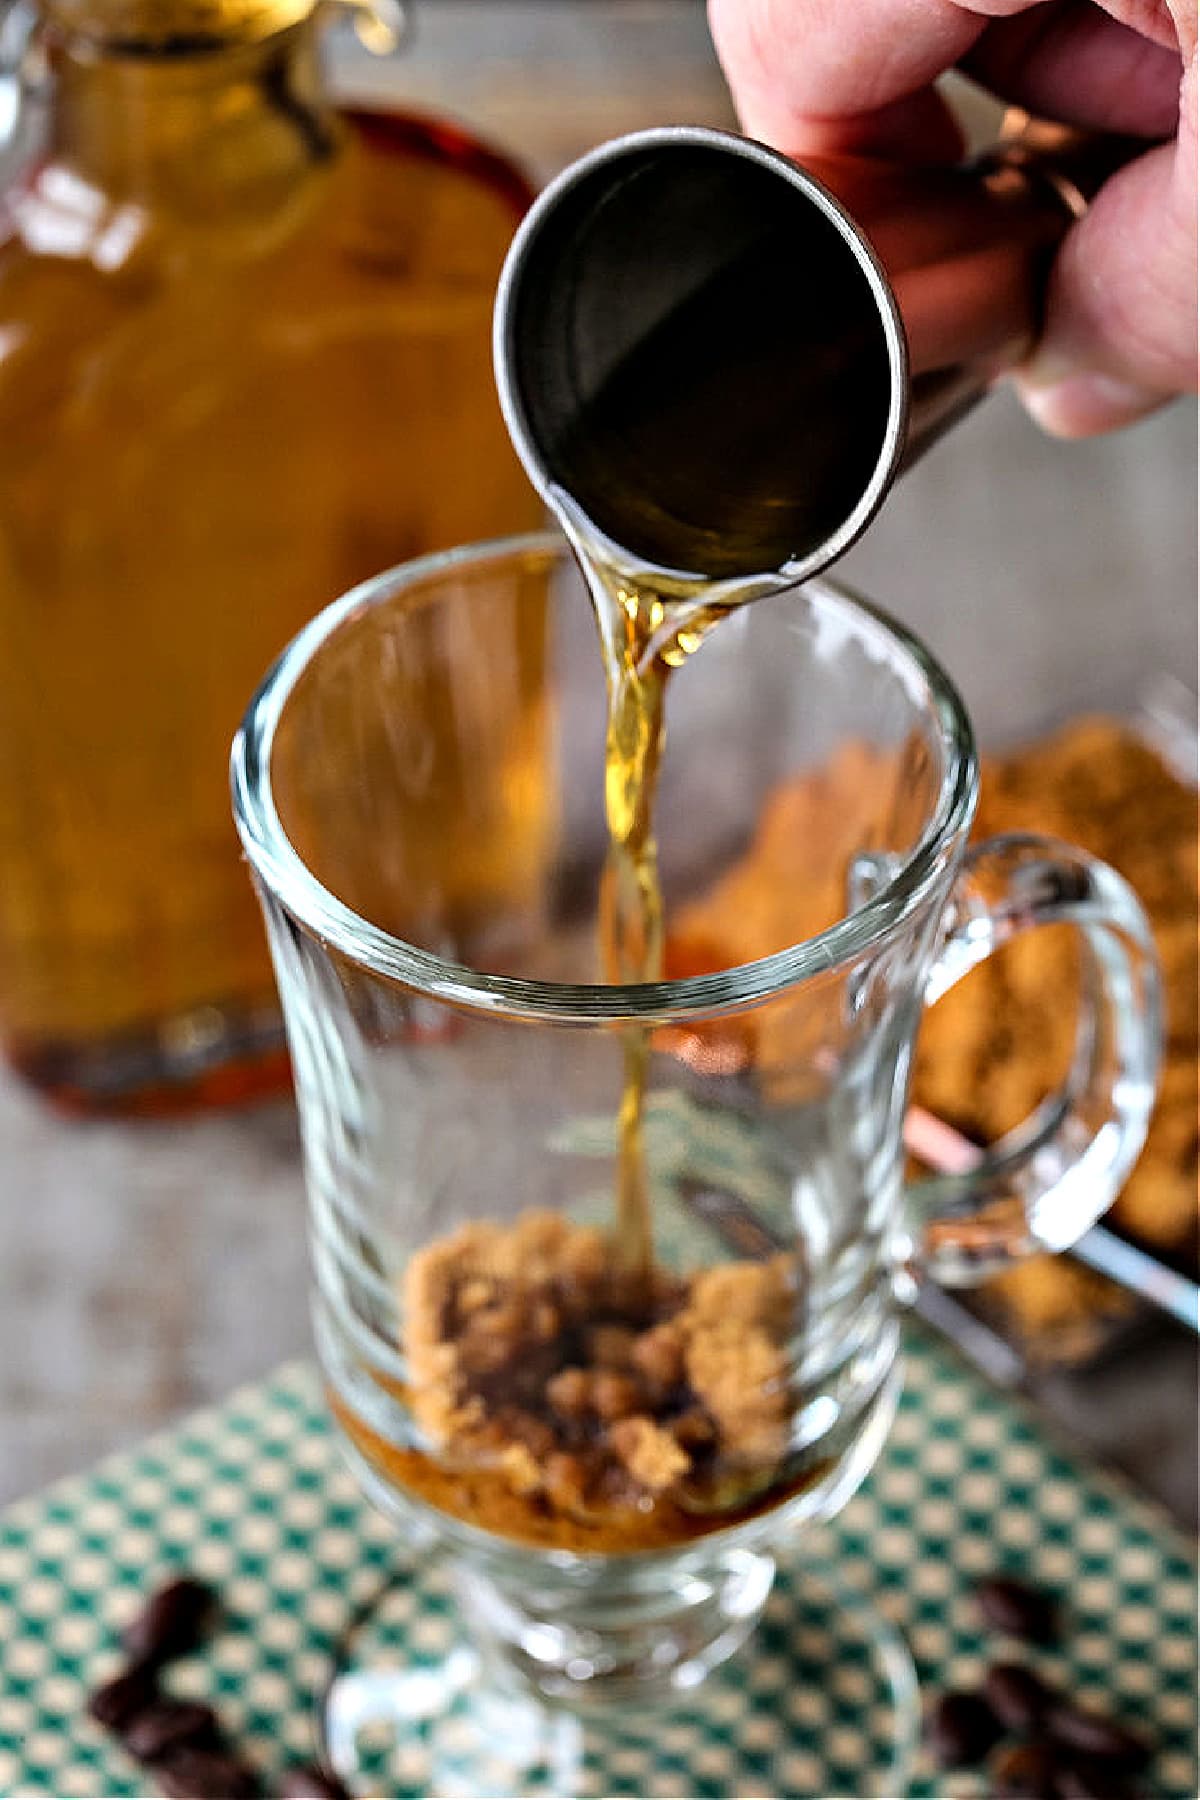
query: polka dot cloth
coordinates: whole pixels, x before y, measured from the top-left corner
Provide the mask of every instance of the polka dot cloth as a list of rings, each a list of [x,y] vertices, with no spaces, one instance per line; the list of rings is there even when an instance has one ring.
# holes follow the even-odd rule
[[[328,1673],[330,1652],[350,1618],[406,1553],[394,1530],[361,1496],[340,1462],[312,1368],[297,1364],[145,1445],[15,1506],[0,1518],[0,1795],[139,1795],[146,1778],[83,1712],[87,1688],[117,1668],[119,1631],[148,1587],[170,1569],[188,1567],[220,1587],[225,1618],[201,1657],[182,1660],[171,1673],[175,1692],[210,1699],[267,1779],[313,1754],[312,1704]],[[1160,1748],[1146,1791],[1151,1800],[1196,1800],[1196,1569],[1189,1545],[1154,1506],[1055,1449],[1031,1411],[992,1392],[946,1348],[915,1329],[909,1333],[907,1389],[887,1447],[871,1478],[836,1521],[804,1541],[804,1555],[871,1600],[909,1642],[923,1685],[974,1685],[991,1658],[1015,1647],[984,1631],[970,1593],[975,1577],[999,1568],[1023,1574],[1061,1594],[1068,1623],[1063,1650],[1039,1656],[1038,1666],[1072,1694],[1140,1725]],[[775,1774],[775,1797],[808,1793],[803,1758],[789,1760],[788,1729],[826,1698],[787,1687],[791,1583],[804,1577],[785,1569],[753,1643],[679,1726],[634,1736],[595,1777],[594,1793],[717,1796],[748,1791],[731,1773],[730,1744]],[[861,1727],[863,1673],[848,1665],[830,1682],[838,1713],[827,1729],[847,1800],[864,1792],[853,1771],[872,1754]],[[422,1656],[445,1656],[456,1630],[443,1570],[409,1574],[409,1630]],[[980,1776],[940,1777],[922,1760],[912,1795],[972,1798],[985,1792]]]

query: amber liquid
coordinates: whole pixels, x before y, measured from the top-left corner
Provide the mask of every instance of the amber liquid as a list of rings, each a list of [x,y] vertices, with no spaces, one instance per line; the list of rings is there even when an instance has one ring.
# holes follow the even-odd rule
[[[283,1073],[283,1055],[242,1060],[221,1048],[225,1029],[275,1015],[274,987],[257,908],[231,826],[227,771],[230,740],[255,685],[298,627],[348,586],[386,566],[434,548],[535,526],[543,515],[509,446],[493,391],[489,321],[497,271],[528,192],[512,168],[454,130],[401,117],[312,115],[272,91],[242,79],[228,129],[242,133],[218,167],[233,185],[199,192],[164,175],[153,195],[130,192],[122,142],[99,145],[119,196],[82,180],[77,143],[30,176],[0,227],[0,913],[0,1037],[17,1064],[66,1103],[149,1108],[179,1100],[227,1100]],[[202,1049],[208,1032],[219,1050],[207,1074],[165,1087],[152,1073],[161,1048]],[[191,103],[164,96],[165,113],[145,102],[146,130]],[[92,94],[88,121],[112,122]]]
[[[657,982],[664,977],[664,916],[654,825],[656,787],[665,737],[667,692],[670,674],[692,653],[728,607],[708,604],[706,582],[679,584],[675,591],[621,574],[588,535],[575,526],[570,533],[586,575],[599,631],[608,703],[604,778],[609,850],[600,893],[599,934],[601,961],[607,980],[622,984]],[[619,1255],[632,1271],[647,1277],[653,1265],[653,1226],[644,1137],[645,1106],[651,1032],[634,1026],[624,1032],[622,1089],[617,1118],[616,1241]]]
[[[690,1510],[673,1500],[660,1498],[652,1507],[605,1511],[591,1516],[578,1516],[517,1498],[493,1470],[449,1466],[413,1449],[399,1447],[375,1431],[329,1385],[325,1393],[331,1412],[361,1455],[405,1492],[436,1511],[493,1534],[537,1548],[614,1555],[669,1549],[753,1519],[810,1489],[829,1471],[828,1460],[816,1462],[798,1472],[784,1469],[776,1480],[738,1502],[704,1511]]]

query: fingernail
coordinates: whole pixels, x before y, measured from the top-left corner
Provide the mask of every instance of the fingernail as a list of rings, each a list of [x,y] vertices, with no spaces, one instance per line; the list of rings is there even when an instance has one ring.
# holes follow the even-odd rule
[[[1082,438],[1113,430],[1132,423],[1163,403],[1165,397],[1141,386],[1101,373],[1087,372],[1048,383],[1019,378],[1018,384],[1024,404],[1040,426],[1050,434],[1065,438]]]

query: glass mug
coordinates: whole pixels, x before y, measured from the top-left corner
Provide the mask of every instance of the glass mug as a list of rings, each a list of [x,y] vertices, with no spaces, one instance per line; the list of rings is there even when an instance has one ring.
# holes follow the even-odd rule
[[[604,861],[604,683],[584,585],[560,539],[542,535],[458,549],[379,575],[327,609],[288,647],[253,699],[233,749],[234,812],[266,917],[294,1064],[309,1194],[316,1335],[330,1402],[350,1461],[368,1493],[412,1533],[416,1521],[447,1552],[465,1619],[495,1681],[579,1713],[595,1701],[671,1703],[731,1653],[751,1629],[772,1585],[772,1551],[847,1501],[886,1437],[901,1382],[900,1317],[917,1266],[950,1283],[972,1282],[1035,1250],[1068,1247],[1109,1204],[1142,1144],[1153,1097],[1160,1028],[1151,934],[1134,896],[1112,869],[1061,843],[1019,836],[966,848],[978,790],[976,752],[962,703],[942,669],[900,626],[830,582],[817,582],[731,614],[672,678],[657,812],[669,980],[609,987],[597,976],[596,897]],[[902,1139],[912,1047],[923,1007],[1017,931],[1052,921],[1076,926],[1084,965],[1076,1056],[1060,1094],[968,1172],[906,1186]],[[612,1233],[623,1046],[632,1030],[650,1033],[643,1135],[657,1260],[639,1272]]]

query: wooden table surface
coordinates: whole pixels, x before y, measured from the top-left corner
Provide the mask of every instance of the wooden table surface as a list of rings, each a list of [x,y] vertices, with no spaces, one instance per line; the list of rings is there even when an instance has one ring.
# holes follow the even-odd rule
[[[303,1203],[294,1116],[286,1103],[174,1125],[65,1122],[0,1073],[0,1196],[4,1254],[0,1314],[0,1500],[39,1487],[307,1348]],[[842,573],[920,632],[960,681],[984,743],[1010,742],[1087,706],[1126,707],[1160,670],[1195,671],[1195,408],[1181,405],[1114,439],[1070,448],[1043,440],[1009,397],[986,405],[905,480]],[[674,121],[731,123],[730,109],[705,34],[703,8],[689,0],[489,0],[419,0],[412,55],[373,64],[339,35],[334,66],[347,93],[443,105],[507,142],[541,176],[602,137],[638,125]],[[1195,1519],[1195,1359],[1184,1335],[1165,1329],[1098,1376],[1054,1378],[1041,1389],[1058,1416],[1168,1499],[1182,1519]]]

